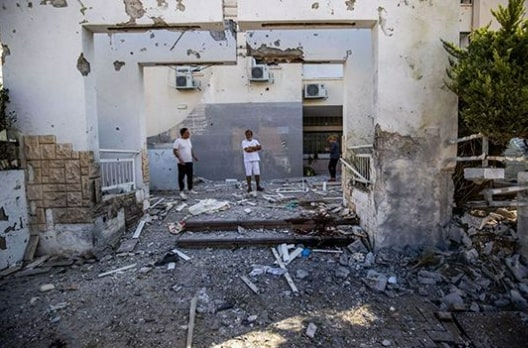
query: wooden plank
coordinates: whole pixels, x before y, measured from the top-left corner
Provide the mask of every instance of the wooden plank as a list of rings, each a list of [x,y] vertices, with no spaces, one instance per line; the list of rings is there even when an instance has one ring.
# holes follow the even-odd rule
[[[191,258],[189,256],[177,249],[173,249],[172,252],[176,254],[181,258],[186,261],[190,260]]]
[[[279,267],[285,270],[284,276],[287,281],[288,284],[294,293],[298,293],[298,290],[286,267],[283,262],[275,248],[271,248],[273,254],[276,260],[279,265]]]
[[[130,269],[136,267],[136,263],[129,265],[113,270],[102,273],[99,274],[98,277],[102,277],[115,273]]]
[[[187,335],[186,348],[191,348],[192,344],[194,327],[197,302],[198,299],[196,295],[192,298],[189,314],[189,319],[188,330]]]
[[[234,248],[246,246],[271,246],[285,243],[302,244],[311,247],[315,247],[346,246],[358,239],[354,235],[347,236],[311,236],[291,235],[268,237],[223,237],[213,236],[207,238],[192,236],[190,237],[183,235],[176,241],[176,245],[181,248],[201,248],[205,247],[228,248]]]
[[[40,239],[40,235],[31,235],[23,257],[24,261],[29,261],[33,259],[35,253]]]
[[[289,261],[284,264],[287,265],[289,264],[302,253],[303,249],[304,248],[298,247],[290,254],[290,258]]]
[[[253,220],[239,221],[235,220],[231,221],[186,221],[186,230],[192,232],[223,231],[237,231],[239,226],[248,229],[290,229],[301,227],[294,225],[313,224],[316,222],[327,226],[348,225],[358,225],[360,219],[356,218],[343,218],[335,219],[331,218],[323,220],[323,219],[315,221],[314,219],[306,218],[293,218],[291,219],[271,221],[267,220]]]
[[[257,286],[252,282],[251,281],[250,279],[245,276],[240,276],[240,278],[255,294],[259,294],[259,290]]]
[[[139,238],[141,232],[146,222],[146,220],[141,220],[137,227],[135,232],[132,238],[135,239]]]

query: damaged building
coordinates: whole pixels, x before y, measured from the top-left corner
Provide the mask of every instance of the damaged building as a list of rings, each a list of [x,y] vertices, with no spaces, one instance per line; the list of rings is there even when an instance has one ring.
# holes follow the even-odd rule
[[[251,128],[264,146],[261,156],[266,180],[301,177],[307,165],[321,165],[327,157],[323,145],[328,134],[340,134],[342,147],[341,178],[346,205],[355,211],[374,246],[440,245],[445,237],[443,227],[451,218],[453,189],[452,176],[456,163],[457,99],[443,84],[448,59],[439,40],[464,43],[472,29],[491,21],[490,9],[505,1],[446,2],[418,1],[334,1],[305,3],[274,1],[263,4],[252,0],[226,1],[127,1],[104,4],[88,0],[76,2],[56,1],[2,3],[0,14],[3,84],[10,89],[11,107],[17,113],[22,164],[18,170],[1,171],[3,188],[1,268],[8,267],[35,253],[82,253],[117,236],[149,206],[150,191],[176,189],[176,166],[171,147],[181,127],[189,127],[200,161],[196,166],[196,175],[215,181],[244,176],[239,145],[245,129]]]

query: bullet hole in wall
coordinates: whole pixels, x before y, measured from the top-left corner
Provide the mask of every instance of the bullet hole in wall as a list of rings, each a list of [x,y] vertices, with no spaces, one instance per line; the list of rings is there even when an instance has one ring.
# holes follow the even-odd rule
[[[264,90],[269,91],[269,87],[265,87],[267,88]]]
[[[120,128],[118,127],[116,127],[116,131],[120,131]]]

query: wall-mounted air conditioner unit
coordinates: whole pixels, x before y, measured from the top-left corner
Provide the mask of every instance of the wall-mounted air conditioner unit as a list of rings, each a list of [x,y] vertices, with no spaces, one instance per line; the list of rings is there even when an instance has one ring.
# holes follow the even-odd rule
[[[250,81],[263,82],[269,81],[270,79],[270,74],[268,68],[268,66],[263,64],[255,64],[251,67],[250,76]]]
[[[177,73],[176,76],[176,89],[195,89],[199,87],[197,81],[194,80],[191,73]]]
[[[305,84],[304,87],[303,95],[304,99],[325,99],[328,97],[326,88],[325,88],[324,84],[316,83],[318,84]]]

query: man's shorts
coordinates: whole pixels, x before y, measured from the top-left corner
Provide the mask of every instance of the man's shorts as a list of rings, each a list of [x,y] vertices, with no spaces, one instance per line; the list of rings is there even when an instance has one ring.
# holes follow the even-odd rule
[[[260,175],[259,161],[245,161],[244,164],[245,166],[246,176],[256,175]]]

